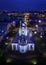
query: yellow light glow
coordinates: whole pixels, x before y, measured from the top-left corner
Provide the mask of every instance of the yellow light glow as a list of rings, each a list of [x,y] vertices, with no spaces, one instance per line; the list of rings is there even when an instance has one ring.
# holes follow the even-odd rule
[[[7,64],[8,63],[12,62],[12,59],[8,58],[6,60]]]
[[[8,43],[5,43],[5,45],[8,45]]]
[[[32,59],[30,62],[35,65],[37,64],[37,60],[36,59]]]

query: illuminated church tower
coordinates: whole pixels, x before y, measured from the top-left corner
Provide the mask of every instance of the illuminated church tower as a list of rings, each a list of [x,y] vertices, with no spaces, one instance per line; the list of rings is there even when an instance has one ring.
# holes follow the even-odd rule
[[[15,50],[20,52],[21,53],[26,53],[28,51],[32,51],[30,50],[34,51],[34,43],[32,34],[32,30],[29,30],[27,27],[27,26],[26,22],[20,22],[20,26],[18,32],[18,37],[17,35],[18,38],[16,40],[16,36],[14,39],[11,45],[12,46],[12,50]]]

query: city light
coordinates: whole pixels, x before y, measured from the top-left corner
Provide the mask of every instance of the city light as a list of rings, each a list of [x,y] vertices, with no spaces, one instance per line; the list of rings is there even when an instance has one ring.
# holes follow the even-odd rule
[[[17,22],[13,21],[13,25],[14,24]]]
[[[43,38],[42,34],[41,36],[40,34],[40,38]]]
[[[8,45],[7,41],[5,44],[6,45]]]
[[[2,30],[2,34],[4,31],[5,30]]]
[[[38,64],[37,63],[37,60],[35,59],[33,59],[29,62],[32,63],[34,65]]]
[[[37,34],[37,31],[34,31],[34,34]]]
[[[37,21],[40,23],[41,23],[41,20]]]
[[[9,39],[9,37],[6,37],[6,39]]]
[[[38,27],[38,25],[34,25],[36,26],[37,29]]]
[[[11,63],[12,61],[12,59],[11,58],[7,58],[6,61],[7,63]]]

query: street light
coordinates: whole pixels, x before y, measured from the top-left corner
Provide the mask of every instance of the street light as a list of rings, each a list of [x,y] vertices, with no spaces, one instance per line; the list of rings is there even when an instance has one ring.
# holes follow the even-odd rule
[[[36,65],[37,64],[37,60],[36,59],[32,59],[30,62],[34,65]]]

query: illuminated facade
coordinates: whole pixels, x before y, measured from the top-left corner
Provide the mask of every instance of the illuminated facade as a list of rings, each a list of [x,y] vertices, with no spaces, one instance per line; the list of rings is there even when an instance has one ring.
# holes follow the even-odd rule
[[[32,30],[30,30],[27,28],[27,24],[24,22],[25,23],[21,23],[18,33],[19,37],[18,35],[19,40],[18,38],[16,43],[16,39],[14,43],[14,40],[11,45],[12,46],[12,50],[15,50],[20,52],[21,53],[26,53],[28,51],[32,51],[30,50],[34,51],[34,43],[32,39],[33,39],[32,34]]]

